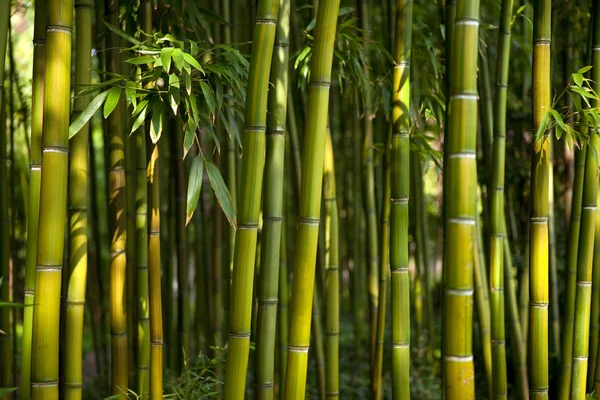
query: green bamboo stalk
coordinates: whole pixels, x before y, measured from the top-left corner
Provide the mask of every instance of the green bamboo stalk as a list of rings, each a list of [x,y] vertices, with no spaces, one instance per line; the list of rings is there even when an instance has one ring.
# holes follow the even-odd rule
[[[283,229],[283,211],[286,119],[287,112],[290,0],[282,0],[280,2],[271,69],[271,90],[268,101],[267,128],[267,140],[265,166],[265,190],[263,200],[263,220],[260,270],[257,290],[258,304],[256,348],[257,347],[255,383],[257,399],[273,399],[275,382],[275,344],[277,329],[278,294],[280,266],[281,237]]]
[[[412,36],[412,16],[413,4],[412,0],[396,0],[396,19],[395,40],[393,56],[395,64],[393,78],[393,110],[392,121],[393,125],[391,149],[391,176],[390,257],[392,308],[392,393],[394,399],[410,398],[410,302],[408,264],[409,258],[408,240],[410,175],[410,111],[410,63]]]
[[[287,364],[287,349],[289,333],[289,314],[288,310],[289,296],[289,286],[287,260],[287,233],[286,235],[287,226],[282,229],[280,243],[281,247],[280,251],[279,270],[278,314],[277,319],[279,347],[279,393],[285,392],[285,375]],[[284,210],[286,201],[284,198]],[[287,224],[287,218],[283,224]]]
[[[190,291],[188,274],[187,229],[185,225],[186,217],[186,204],[187,182],[185,175],[185,167],[183,161],[183,134],[182,123],[176,120],[175,125],[174,133],[171,137],[171,153],[174,159],[175,190],[175,207],[174,211],[175,221],[175,241],[177,244],[177,276],[178,285],[177,308],[177,319],[178,331],[176,353],[176,370],[180,370],[183,366],[185,361],[184,355],[190,355],[189,315],[190,305],[189,299],[190,295]]]
[[[529,227],[527,227],[526,235],[525,250],[519,278],[519,315],[523,338],[523,345],[527,348],[527,343],[529,320],[529,235],[530,237]],[[570,356],[569,358],[569,366],[570,364]],[[572,319],[571,321],[571,328],[572,326]],[[574,295],[573,300],[574,302]]]
[[[363,114],[362,119],[364,136],[363,140],[362,163],[363,168],[362,177],[364,194],[363,198],[367,224],[368,277],[369,311],[369,327],[370,361],[374,363],[377,331],[377,317],[379,298],[379,245],[375,188],[373,142],[373,124],[371,118],[372,113],[370,85],[366,85],[362,96]],[[370,29],[367,0],[358,0],[361,28],[366,38],[370,36]],[[369,72],[366,68],[364,74],[369,80]],[[365,52],[368,58],[368,47],[365,43]]]
[[[445,200],[444,264],[443,281],[444,292],[443,305],[444,333],[442,345],[443,353],[443,386],[445,395],[448,400],[457,399],[474,398],[474,372],[472,350],[472,313],[474,240],[477,208],[476,145],[477,110],[477,89],[476,80],[478,37],[479,0],[457,0],[453,50],[454,54],[460,53],[462,57],[452,57],[450,108],[452,112],[447,140],[447,162],[444,166],[444,173],[447,180]]]
[[[489,286],[484,274],[486,264],[485,253],[483,246],[482,222],[480,215],[477,216],[476,227],[477,235],[475,243],[474,270],[473,268],[475,302],[479,326],[479,332],[483,358],[484,369],[490,395],[492,394],[492,349],[491,332]],[[481,202],[479,196],[477,202]]]
[[[544,137],[535,143],[531,167],[531,195],[529,253],[530,283],[529,332],[529,366],[530,398],[535,399],[548,399],[548,305],[549,301],[548,284],[549,267],[548,262],[549,241],[548,228],[548,191],[550,162],[549,157],[549,143],[551,139],[546,131]],[[545,114],[550,109],[550,66],[551,18],[551,0],[536,0],[534,4],[533,63],[533,131],[536,132]]]
[[[600,146],[597,127],[590,127],[589,132],[590,140],[586,150],[586,154],[581,209],[581,215],[577,262],[577,283],[575,301],[575,309],[573,353],[571,387],[571,399],[586,399],[586,383],[588,363],[589,336],[592,288],[592,272],[597,201],[598,179],[598,161],[597,157]],[[592,10],[593,29],[592,38],[593,59],[592,80],[596,91],[600,89],[600,51],[596,50],[600,44],[600,7],[594,3]],[[597,108],[600,104],[596,104]]]
[[[35,272],[37,252],[41,173],[41,162],[42,154],[41,150],[43,114],[45,41],[46,19],[46,2],[35,2],[33,71],[32,76],[32,97],[31,122],[29,196],[27,228],[26,266],[24,294],[25,305],[23,319],[23,343],[21,369],[21,384],[19,393],[22,400],[29,400],[31,396],[31,366],[34,302]]]
[[[126,139],[123,127],[123,115],[122,104],[119,104],[107,119],[108,133],[108,147],[109,209],[110,232],[111,242],[110,279],[111,360],[111,391],[113,395],[125,393],[128,387],[128,351],[126,305],[126,219],[125,212],[126,208],[125,143]],[[114,33],[107,30],[107,50],[106,54],[107,70],[114,73],[120,73],[120,59],[119,52],[120,38]],[[115,0],[105,0],[105,19],[114,26],[119,26],[119,2]]]
[[[513,0],[503,0],[502,5],[498,41],[498,54],[496,72],[496,86],[494,102],[493,135],[491,162],[491,183],[489,188],[490,198],[490,242],[489,247],[490,255],[489,259],[490,295],[492,359],[492,390],[493,398],[507,398],[506,354],[505,339],[504,252],[504,243],[506,233],[504,229],[505,222],[504,213],[504,182],[506,135],[506,115],[507,89],[510,55],[511,24],[513,4]]]
[[[71,47],[71,33],[73,14],[73,0],[52,0],[47,2],[46,58],[42,146],[42,169],[53,173],[44,174],[41,179],[39,233],[37,253],[35,290],[36,291],[33,326],[31,391],[32,399],[58,399],[59,359],[59,331],[61,286],[64,244],[64,222],[66,218],[68,163],[68,136],[70,105]]]
[[[329,130],[326,139],[323,184],[323,193],[325,220],[325,252],[326,286],[325,326],[326,334],[325,346],[326,352],[326,399],[339,399],[339,331],[340,317],[339,254],[338,209],[336,195],[336,187],[333,144]]]
[[[227,250],[228,257],[224,263],[223,286],[223,304],[225,312],[223,320],[224,324],[223,328],[226,333],[228,330],[229,296],[231,280],[231,274],[233,266],[233,259],[235,244],[236,230],[229,225],[225,225],[228,239]],[[236,146],[235,139],[231,134],[226,138],[226,174],[225,178],[231,197],[234,211],[237,210],[236,162]],[[225,43],[231,43],[233,35],[238,30],[237,23],[236,13],[231,13],[230,9],[231,7],[230,0],[226,0],[222,2],[223,18],[233,24],[224,24],[224,30],[223,35]],[[231,120],[230,124],[237,124],[237,121]],[[231,25],[236,28],[232,33]],[[231,88],[228,89],[230,93]],[[237,38],[233,40],[237,41]]]
[[[549,168],[549,188],[548,192],[549,212],[548,220],[549,228],[549,280],[550,300],[549,311],[551,316],[550,335],[551,344],[550,347],[550,356],[560,361],[560,325],[558,285],[556,247],[555,222],[554,199],[554,146],[551,140],[549,146],[550,167]]]
[[[151,356],[150,339],[149,286],[149,276],[148,263],[149,259],[148,244],[148,196],[146,144],[146,134],[145,125],[142,125],[135,134],[136,172],[136,241],[137,253],[136,276],[136,291],[137,303],[136,307],[137,327],[137,382],[136,389],[142,400],[148,399],[150,392],[150,360]],[[140,29],[147,34],[152,34],[152,5],[151,0],[142,0],[140,4]]]
[[[321,304],[319,290],[314,290],[313,295],[311,334],[311,340],[313,344],[313,351],[318,398],[323,400],[326,396],[326,376],[325,353],[323,339],[323,329],[321,317]]]
[[[391,206],[391,202],[386,200],[391,198],[391,169],[390,156],[391,134],[385,149],[384,200],[382,215],[380,222],[381,236],[381,257],[379,291],[377,338],[375,357],[373,367],[373,395],[375,399],[381,398],[382,390],[383,349],[384,343],[387,300],[387,289],[389,274],[389,256],[390,252],[389,247],[390,242],[389,237],[390,233],[389,224]]]
[[[250,339],[250,328],[252,309],[252,291],[254,276],[254,269],[264,165],[266,120],[268,88],[268,76],[271,64],[279,5],[279,0],[259,0],[252,50],[248,83],[245,114],[245,126],[242,142],[244,153],[242,161],[238,203],[238,230],[235,244],[231,293],[228,353],[225,378],[224,399],[228,400],[244,398]]]
[[[505,287],[506,293],[505,300],[508,310],[508,315],[511,340],[511,348],[515,355],[513,357],[516,378],[517,394],[517,398],[523,400],[529,400],[527,373],[526,347],[524,341],[519,319],[515,282],[513,274],[513,267],[509,240],[504,240],[504,267]],[[504,231],[506,236],[506,224],[504,224]]]
[[[82,398],[83,376],[82,363],[83,349],[84,308],[86,296],[86,288],[88,253],[88,241],[87,237],[88,223],[88,177],[89,173],[88,160],[89,124],[86,124],[70,141],[70,162],[69,209],[70,229],[68,289],[66,303],[66,314],[64,390],[65,399],[73,400]],[[76,32],[76,69],[75,82],[78,90],[83,90],[91,81],[92,16],[92,0],[78,0],[75,2],[76,16],[75,26]],[[75,98],[73,114],[76,115],[84,110],[90,100],[87,96]]]
[[[9,205],[7,176],[6,137],[6,106],[4,102],[5,97],[3,88],[6,51],[9,32],[10,0],[2,0],[0,5],[0,112],[3,116],[0,120],[2,125],[0,143],[0,177],[2,184],[0,191],[0,223],[2,227],[0,234],[0,275],[4,281],[0,287],[0,301],[10,302],[9,263],[9,243],[10,237],[8,209]],[[10,312],[9,307],[0,309],[0,355],[0,384],[4,387],[12,387],[12,362]]]
[[[162,314],[161,281],[160,219],[161,209],[160,196],[159,149],[158,144],[153,146],[147,169],[147,180],[149,187],[148,191],[150,195],[150,229],[148,243],[148,276],[150,331],[150,400],[158,400],[163,398],[163,321]]]
[[[596,212],[596,217],[594,243],[592,279],[592,286],[590,326],[590,341],[589,364],[587,376],[587,391],[590,392],[594,391],[596,371],[598,367],[597,362],[598,348],[598,344],[600,333],[600,221],[600,214]]]
[[[284,399],[304,399],[305,394],[308,351],[310,344],[311,313],[314,288],[315,264],[318,240],[326,132],[333,49],[340,0],[325,0],[319,5],[316,22],[308,97],[308,109],[306,121],[305,139],[303,152],[306,156],[302,164],[302,182],[300,195],[298,225],[292,296],[291,322]]]

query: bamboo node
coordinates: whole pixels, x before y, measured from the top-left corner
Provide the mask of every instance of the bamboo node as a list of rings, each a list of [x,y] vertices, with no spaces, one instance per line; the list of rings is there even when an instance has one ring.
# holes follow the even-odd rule
[[[404,68],[410,68],[410,61],[399,61],[401,62],[397,62],[394,66],[395,70],[397,68],[403,67]]]
[[[34,39],[32,42],[34,46],[34,47],[39,46],[44,46],[46,41],[45,38],[40,38],[42,39]]]
[[[260,305],[277,305],[278,303],[278,299],[260,299],[256,302]]]
[[[264,126],[245,126],[244,128],[244,132],[256,132],[254,131],[262,132],[266,132],[266,127]]]
[[[34,290],[32,289],[27,289],[25,290],[24,291],[24,296],[27,297],[34,297]]]
[[[534,45],[546,46],[550,46],[551,42],[551,40],[549,39],[537,39],[533,40],[533,42]]]
[[[330,82],[326,81],[311,81],[309,84],[309,88],[315,87],[319,87],[330,88],[331,84]]]
[[[274,45],[274,47],[280,47],[285,48],[289,47],[289,43],[287,42],[276,42]]]
[[[63,154],[69,155],[69,149],[65,147],[49,146],[45,146],[42,148],[42,152],[51,152]]]
[[[277,25],[277,19],[267,18],[258,18],[255,20],[255,24],[262,24],[273,25]]]
[[[31,386],[34,387],[49,387],[58,386],[58,380],[52,380],[54,381],[35,382],[31,382]]]
[[[449,295],[462,296],[472,296],[475,290],[471,289],[458,289],[444,288],[444,293]]]
[[[543,394],[547,393],[549,390],[549,388],[548,387],[544,387],[536,388],[530,387],[530,392],[538,393]]]
[[[47,32],[67,33],[68,34],[70,35],[72,33],[72,29],[70,27],[57,25],[48,25],[46,31]]]
[[[314,225],[318,226],[320,222],[320,219],[318,218],[302,217],[298,217],[297,219],[298,223],[308,225]]]
[[[454,355],[444,355],[444,360],[448,361],[457,362],[472,362],[473,360],[473,355],[466,355],[462,356]]]
[[[251,335],[250,332],[239,332],[241,333],[230,332],[229,335],[230,338],[236,338],[245,339],[250,338]]]
[[[263,216],[263,221],[274,222],[278,222],[283,220],[285,218],[282,216]]]
[[[300,346],[288,345],[288,351],[292,352],[303,353],[308,353],[309,350],[309,346]]]
[[[67,299],[66,302],[67,305],[85,305],[85,300],[75,300]]]
[[[504,346],[505,344],[505,340],[499,340],[491,339],[491,343],[493,344],[500,345]]]
[[[36,271],[49,272],[62,272],[62,265],[37,265],[36,267]]]
[[[258,224],[238,224],[237,227],[241,230],[257,230],[258,228]]]
[[[410,343],[408,342],[403,342],[399,343],[392,343],[392,348],[410,348]]]
[[[286,132],[286,130],[284,129],[267,129],[266,132],[267,135],[284,135]]]
[[[473,225],[473,227],[476,223],[475,218],[469,217],[450,217],[447,219],[448,223],[454,224],[465,225]]]
[[[577,286],[584,287],[590,287],[592,286],[592,282],[584,281],[578,281],[577,284]]]
[[[451,100],[457,99],[460,100],[472,100],[477,101],[479,98],[477,94],[464,93],[460,93],[458,94],[454,94],[451,96]]]
[[[598,208],[594,205],[584,205],[583,204],[582,209],[595,211]]]
[[[539,308],[548,308],[549,304],[548,303],[530,302],[530,307]]]
[[[480,23],[479,20],[472,18],[465,18],[461,19],[456,19],[455,21],[455,25],[462,25],[473,26],[478,27]]]
[[[404,197],[402,198],[391,198],[391,203],[394,204],[408,204],[409,202],[409,197]]]
[[[473,151],[464,151],[462,152],[454,152],[449,154],[448,157],[450,159],[454,158],[458,158],[475,159],[476,157],[476,153]]]
[[[536,224],[547,224],[548,222],[548,217],[531,217],[530,220],[531,223]]]

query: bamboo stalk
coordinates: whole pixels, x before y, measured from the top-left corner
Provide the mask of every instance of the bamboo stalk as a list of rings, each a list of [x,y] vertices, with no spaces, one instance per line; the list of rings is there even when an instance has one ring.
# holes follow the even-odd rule
[[[329,130],[326,139],[323,184],[323,194],[325,218],[325,253],[326,287],[325,322],[326,337],[325,341],[326,385],[326,399],[339,399],[339,351],[340,307],[339,266],[339,254],[338,209],[337,202],[333,144]]]
[[[150,361],[151,357],[150,336],[149,285],[148,216],[148,196],[146,144],[146,129],[144,124],[135,132],[136,172],[136,241],[137,253],[136,276],[136,291],[137,303],[136,307],[137,327],[137,392],[143,400],[148,399],[150,394]],[[140,4],[140,29],[147,34],[152,34],[152,5],[151,0],[142,0]]]
[[[589,364],[587,376],[587,391],[590,392],[594,391],[596,371],[598,367],[598,346],[600,331],[600,220],[600,214],[596,213],[594,244],[593,256],[592,279],[591,311],[590,316],[590,341]],[[596,201],[598,202],[598,196]]]
[[[51,172],[43,175],[41,179],[39,232],[36,271],[35,294],[34,322],[33,326],[31,391],[32,399],[58,399],[59,357],[59,336],[60,304],[64,243],[64,222],[66,218],[68,163],[68,136],[70,105],[71,33],[73,14],[73,0],[53,0],[47,2],[46,58],[42,146],[42,169]]]
[[[506,295],[505,300],[508,310],[508,315],[511,338],[512,351],[516,354],[513,358],[515,370],[517,391],[517,398],[524,400],[529,400],[527,373],[526,347],[524,341],[519,319],[516,291],[509,240],[504,240],[504,270]],[[504,226],[504,232],[506,232],[506,223]]]
[[[308,107],[303,154],[307,155],[302,162],[302,182],[300,196],[298,225],[292,296],[291,322],[284,398],[289,400],[305,398],[306,376],[310,338],[312,300],[314,291],[315,262],[317,250],[320,213],[326,132],[333,49],[340,0],[324,0],[319,5],[316,22],[308,97]]]
[[[392,393],[394,399],[410,398],[410,302],[408,264],[409,258],[408,242],[410,174],[410,64],[412,33],[412,16],[413,4],[412,0],[398,0],[396,4],[396,27],[395,31],[393,93],[394,102],[392,121],[393,125],[391,149],[391,176],[390,257],[392,306]]]
[[[111,391],[113,395],[125,393],[128,388],[128,352],[126,302],[126,267],[127,263],[126,248],[126,207],[125,144],[126,140],[123,127],[123,107],[120,103],[107,119],[108,133],[108,151],[109,209],[110,235],[111,239],[110,278],[111,362]],[[119,38],[115,33],[107,31],[107,70],[114,73],[120,73]],[[115,0],[105,0],[105,19],[114,26],[119,26],[119,2]]]
[[[148,191],[150,196],[150,229],[148,243],[148,276],[150,331],[150,400],[158,400],[163,398],[163,326],[161,292],[161,258],[160,239],[161,223],[160,219],[161,209],[160,197],[159,148],[157,144],[153,146],[147,169],[147,180],[149,187]]]
[[[389,248],[390,242],[389,238],[390,232],[389,223],[391,207],[391,202],[386,200],[391,198],[391,164],[390,156],[391,134],[385,149],[384,200],[382,215],[380,222],[381,236],[381,257],[379,291],[379,296],[377,330],[377,339],[374,363],[373,366],[373,395],[375,399],[381,398],[382,388],[383,349],[384,345],[385,328],[387,300],[387,288],[389,276],[389,256],[390,252]]]
[[[242,161],[237,214],[239,231],[237,233],[234,254],[231,294],[228,348],[228,361],[226,367],[224,394],[225,400],[240,399],[244,397],[249,351],[252,308],[252,290],[254,278],[254,271],[264,165],[268,78],[272,58],[279,4],[279,0],[260,0],[258,6],[248,81],[245,115],[245,125],[242,143],[244,154]]]
[[[450,120],[447,149],[447,162],[444,166],[446,180],[445,209],[444,263],[443,284],[444,289],[443,310],[444,333],[442,346],[443,352],[443,388],[447,400],[457,399],[474,398],[474,372],[472,350],[472,334],[471,330],[473,283],[473,245],[475,232],[477,195],[476,158],[477,95],[476,74],[477,63],[479,0],[457,0],[453,48],[453,54],[461,53],[461,57],[452,57],[450,108],[453,114]]]
[[[258,399],[273,399],[275,382],[275,345],[277,329],[278,297],[280,259],[283,213],[286,120],[287,110],[290,0],[282,0],[279,7],[270,79],[272,88],[268,100],[266,157],[265,162],[265,190],[263,198],[263,219],[261,257],[257,292],[258,304],[256,348],[256,394]]]
[[[549,267],[548,262],[549,239],[548,230],[548,191],[550,162],[549,161],[549,137],[546,131],[544,137],[534,144],[534,156],[532,157],[531,174],[530,239],[529,267],[530,271],[529,344],[529,366],[530,398],[535,399],[547,399],[549,383],[548,378],[548,305],[549,301],[548,284]],[[536,0],[534,4],[533,63],[533,131],[536,132],[545,114],[550,109],[550,66],[551,18],[551,2],[547,0]]]
[[[490,210],[490,265],[489,269],[491,300],[490,304],[491,318],[492,362],[492,390],[493,398],[507,398],[507,383],[505,333],[504,258],[505,250],[504,243],[506,239],[504,211],[504,182],[506,135],[506,110],[508,77],[510,56],[511,24],[513,4],[513,0],[503,0],[502,5],[498,41],[498,55],[496,71],[496,86],[494,102],[493,139],[491,161]]]
[[[46,15],[45,2],[35,2],[33,67],[32,80],[32,98],[31,121],[29,195],[27,227],[26,267],[25,276],[24,299],[25,305],[23,319],[23,347],[22,351],[20,397],[23,400],[29,400],[31,396],[31,366],[34,302],[35,272],[37,253],[41,175],[41,161],[42,155],[41,151],[42,131],[45,64],[45,43]]]
[[[560,361],[560,329],[559,300],[558,285],[556,247],[555,222],[554,197],[554,145],[551,140],[549,144],[549,155],[550,159],[548,200],[549,204],[549,217],[548,221],[549,227],[549,280],[550,300],[549,311],[551,316],[550,335],[550,356]]]
[[[3,128],[0,128],[0,177],[2,184],[0,190],[0,224],[2,228],[0,232],[0,275],[3,280],[0,290],[0,301],[10,302],[10,287],[9,276],[10,272],[9,255],[10,247],[9,211],[8,182],[6,146],[6,108],[4,90],[4,75],[6,51],[10,25],[10,0],[1,0],[0,5],[0,113],[1,115],[0,122]],[[0,385],[4,387],[12,387],[12,362],[10,308],[4,307],[0,311]]]
[[[65,399],[82,399],[83,373],[82,366],[83,348],[84,308],[85,304],[88,255],[88,241],[87,237],[88,223],[88,158],[89,124],[86,124],[75,137],[70,140],[70,175],[69,198],[70,238],[69,253],[69,270],[68,289],[66,303],[66,315],[64,391]],[[75,4],[76,14],[76,71],[75,82],[80,91],[91,83],[92,13],[92,0],[77,0]],[[73,114],[78,114],[84,110],[90,100],[87,96],[75,98]]]
[[[287,364],[287,349],[289,333],[289,314],[288,310],[289,296],[289,286],[287,260],[287,235],[286,233],[287,227],[283,227],[280,241],[281,251],[280,249],[279,272],[278,311],[277,318],[279,349],[279,393],[284,393],[285,389],[285,375]],[[288,219],[285,219],[284,225],[287,224]],[[286,201],[284,198],[284,210]]]
[[[367,240],[368,262],[368,283],[369,305],[369,327],[370,361],[374,363],[377,329],[377,317],[379,298],[379,246],[377,214],[375,195],[375,185],[373,145],[374,140],[371,104],[371,93],[370,86],[366,86],[362,97],[363,109],[362,123],[364,136],[363,141],[362,162],[363,170],[362,174],[364,194],[363,198],[367,224],[366,236]],[[370,29],[367,0],[358,0],[361,28],[366,38],[370,35]],[[369,80],[369,72],[366,68],[364,74]],[[365,45],[365,52],[368,58],[368,46]]]
[[[585,399],[588,362],[589,336],[592,289],[592,273],[597,202],[598,180],[598,161],[597,156],[600,149],[599,131],[597,127],[589,127],[589,141],[586,151],[581,210],[580,228],[577,259],[577,282],[575,300],[575,309],[573,353],[571,387],[571,399]],[[595,91],[600,90],[600,52],[596,50],[600,44],[600,7],[594,2],[592,9],[593,31],[592,35],[593,67],[591,73]],[[595,104],[596,109],[600,104]]]

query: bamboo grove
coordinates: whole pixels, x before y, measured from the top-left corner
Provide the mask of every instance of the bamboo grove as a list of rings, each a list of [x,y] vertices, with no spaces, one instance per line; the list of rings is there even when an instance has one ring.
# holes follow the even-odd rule
[[[596,0],[382,0],[218,0],[206,2],[175,0],[0,0],[0,399],[325,399],[600,399],[600,158],[600,2]]]

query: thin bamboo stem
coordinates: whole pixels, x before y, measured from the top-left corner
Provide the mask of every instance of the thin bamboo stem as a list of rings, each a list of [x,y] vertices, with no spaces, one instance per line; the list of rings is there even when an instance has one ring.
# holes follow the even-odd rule
[[[32,78],[31,140],[30,161],[29,196],[27,230],[26,265],[24,295],[25,305],[23,319],[23,343],[21,369],[21,384],[19,393],[22,400],[29,400],[31,396],[31,365],[33,324],[35,276],[35,272],[37,253],[40,195],[41,173],[41,149],[42,133],[44,86],[45,65],[44,61],[45,57],[46,2],[35,2],[33,71]]]
[[[339,0],[324,0],[319,5],[316,22],[308,97],[308,106],[303,154],[307,155],[302,162],[302,182],[300,196],[298,225],[292,296],[291,322],[284,398],[288,400],[305,398],[306,376],[310,343],[311,313],[314,289],[315,264],[318,242],[325,143],[333,51],[339,6]]]
[[[228,361],[226,366],[224,400],[242,399],[244,396],[249,352],[254,273],[264,165],[266,134],[266,121],[269,74],[273,52],[279,6],[279,0],[259,0],[250,65],[245,112],[245,125],[242,143],[244,154],[242,161],[237,214],[238,224],[234,254],[231,294],[228,348]]]
[[[88,177],[89,173],[88,160],[89,124],[86,124],[70,141],[70,175],[69,198],[70,237],[69,252],[69,273],[66,306],[66,316],[64,390],[65,399],[82,399],[83,373],[82,367],[83,347],[84,310],[86,295],[86,289],[88,254]],[[75,83],[80,89],[91,83],[92,16],[92,0],[77,0],[75,4],[76,14],[75,28],[77,32],[76,39],[76,68]],[[73,114],[82,112],[90,101],[89,97],[80,97],[75,99]]]

